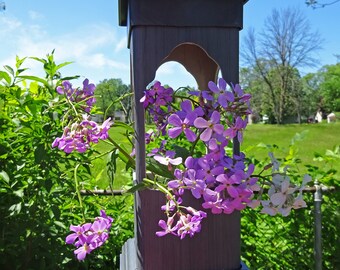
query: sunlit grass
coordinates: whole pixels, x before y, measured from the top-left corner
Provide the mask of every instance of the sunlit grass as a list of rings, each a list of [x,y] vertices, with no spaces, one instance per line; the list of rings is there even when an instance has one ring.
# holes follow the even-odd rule
[[[260,144],[271,145],[278,145],[280,149],[274,150],[275,156],[279,158],[283,158],[287,155],[289,148],[296,133],[302,134],[302,139],[294,142],[298,157],[302,162],[299,166],[302,172],[307,172],[303,164],[310,164],[322,167],[326,164],[314,160],[314,154],[317,153],[324,155],[327,149],[334,149],[335,145],[340,145],[340,122],[336,123],[307,124],[297,125],[297,124],[277,126],[278,125],[266,125],[260,124],[252,125],[248,125],[244,135],[244,141],[241,146],[241,149],[246,151],[248,156],[253,156],[259,160],[268,159],[268,155],[269,149],[262,147],[255,147]],[[94,166],[92,169],[92,174],[95,180],[93,184],[99,188],[104,189],[108,187],[109,181],[106,171],[107,155],[106,155],[94,161]],[[114,189],[119,189],[124,186],[131,185],[131,172],[126,172],[124,163],[119,160],[117,164],[117,174],[113,184]],[[109,133],[112,138],[119,143],[124,145],[130,154],[132,148],[122,128],[115,127],[110,129]],[[109,152],[114,147],[104,142],[101,142],[94,148],[101,153]],[[340,180],[340,162],[331,164],[338,172],[337,175]]]
[[[301,167],[302,171],[304,171],[303,164],[309,164],[321,167],[325,165],[319,161],[314,160],[314,154],[317,153],[324,155],[327,149],[333,150],[336,145],[340,145],[340,122],[334,123],[304,124],[300,125],[296,124],[277,126],[279,125],[266,125],[260,124],[252,125],[248,125],[247,129],[244,136],[244,141],[240,148],[244,149],[249,155],[253,155],[258,159],[263,159],[268,158],[268,152],[269,150],[262,147],[253,147],[261,143],[268,145],[278,145],[279,149],[275,153],[277,157],[283,158],[287,153],[292,142],[292,140],[296,133],[300,133],[302,138],[299,140],[294,142],[295,149],[297,149],[297,156],[302,160]],[[340,162],[335,162],[332,164],[328,164],[338,171],[338,175],[340,180]]]
[[[107,170],[106,166],[108,159],[108,154],[107,154],[93,161],[94,166],[91,171],[94,178],[95,179],[93,185],[101,189],[106,189],[109,185],[109,179],[107,175]],[[118,158],[117,165],[117,173],[113,183],[113,189],[120,189],[124,186],[131,185],[132,181],[131,170],[127,172],[125,168],[125,164],[120,160]],[[133,150],[130,143],[122,128],[118,127],[114,127],[109,130],[110,137],[118,143],[123,145],[127,150],[128,154]],[[100,153],[105,153],[115,148],[105,141],[101,141],[93,147]]]

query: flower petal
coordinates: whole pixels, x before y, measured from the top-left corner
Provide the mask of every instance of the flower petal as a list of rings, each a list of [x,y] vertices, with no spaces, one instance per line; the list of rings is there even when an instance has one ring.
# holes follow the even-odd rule
[[[219,89],[216,84],[212,81],[209,81],[208,86],[211,91],[215,93],[219,93]]]
[[[168,123],[174,126],[180,126],[182,125],[182,121],[181,120],[177,114],[174,114],[170,115],[168,119]]]
[[[194,126],[198,128],[207,128],[208,126],[208,121],[202,118],[203,117],[198,117],[194,122]]]
[[[175,138],[179,136],[182,132],[182,127],[175,127],[173,128],[172,128],[168,130],[168,134],[170,138]]]
[[[209,141],[211,137],[212,133],[212,129],[208,128],[206,129],[205,129],[203,133],[200,135],[200,139],[205,142]]]
[[[227,86],[226,82],[223,78],[219,78],[218,84],[220,89],[223,90],[225,90]]]
[[[194,142],[195,141],[197,137],[195,133],[191,130],[188,128],[187,127],[184,131],[185,134],[187,138],[190,142]]]
[[[168,162],[172,164],[174,165],[178,165],[182,163],[182,158],[181,157],[177,157],[179,158],[172,159]]]
[[[270,201],[275,205],[280,205],[284,204],[286,200],[286,196],[284,194],[280,193],[275,193],[271,196],[270,197]]]

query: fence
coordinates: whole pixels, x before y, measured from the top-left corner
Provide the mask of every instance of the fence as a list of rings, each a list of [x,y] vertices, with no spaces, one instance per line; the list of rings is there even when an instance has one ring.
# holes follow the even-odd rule
[[[274,269],[291,269],[306,270],[314,269],[319,270],[323,269],[340,270],[340,238],[339,234],[340,214],[340,192],[330,192],[335,190],[332,186],[330,188],[320,185],[316,182],[314,187],[307,189],[304,196],[307,203],[307,208],[294,211],[287,217],[262,215],[252,210],[244,210],[242,216],[241,234],[242,240],[242,258],[251,269],[263,269],[267,270]]]
[[[327,187],[315,182],[314,187],[306,188],[304,197],[307,204],[307,208],[292,211],[288,217],[263,215],[251,209],[242,210],[241,230],[242,246],[242,259],[250,269],[264,270],[277,269],[294,270],[307,270],[314,269],[319,270],[323,269],[340,270],[340,237],[339,233],[340,215],[340,192],[336,191],[334,187]],[[84,195],[121,195],[123,191],[86,191],[84,190],[80,192]],[[121,256],[123,269],[130,269],[131,262],[123,256]],[[129,249],[134,245],[132,239],[123,247],[123,251]]]

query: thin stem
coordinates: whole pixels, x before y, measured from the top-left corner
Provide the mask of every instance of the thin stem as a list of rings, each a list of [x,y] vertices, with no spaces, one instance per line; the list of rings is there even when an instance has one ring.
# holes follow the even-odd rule
[[[75,167],[74,172],[74,177],[76,190],[77,194],[80,207],[82,212],[83,222],[87,221],[86,220],[85,217],[85,213],[83,205],[83,203],[80,191],[79,184],[77,176],[77,171],[80,165],[81,164],[77,164]]]
[[[113,151],[114,150],[110,150],[108,151],[103,153],[99,155],[95,156],[94,157],[89,159],[89,161],[92,161],[96,159],[101,158],[101,157],[106,155]],[[110,145],[112,145],[111,143]]]
[[[74,111],[76,115],[77,117],[78,115],[78,113],[75,107],[72,102],[71,102],[67,96],[68,95],[65,95],[67,102],[71,107]]]
[[[198,102],[192,98],[184,96],[178,95],[176,95],[175,98],[186,99],[191,101],[195,104],[199,105],[199,102]]]
[[[172,193],[162,185],[155,181],[156,180],[151,180],[144,178],[143,181],[144,181],[151,184],[156,185],[160,191],[167,195],[169,195],[171,199],[175,201],[173,195],[174,194],[170,194]]]
[[[123,153],[124,156],[130,161],[133,166],[134,169],[135,167],[135,162],[133,158],[118,144],[110,137],[108,137],[108,140],[122,153]]]

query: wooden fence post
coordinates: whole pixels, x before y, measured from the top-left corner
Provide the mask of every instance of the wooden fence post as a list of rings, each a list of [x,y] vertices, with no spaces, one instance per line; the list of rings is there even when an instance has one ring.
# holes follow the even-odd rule
[[[136,183],[140,182],[145,175],[145,131],[144,110],[140,100],[147,85],[154,79],[156,71],[161,64],[168,61],[176,61],[180,63],[193,75],[201,89],[206,89],[209,80],[216,81],[218,70],[221,70],[223,78],[228,82],[238,83],[239,77],[239,32],[242,28],[243,18],[243,5],[246,0],[178,0],[166,1],[158,0],[119,0],[119,11],[120,25],[128,27],[128,45],[130,49],[131,61],[131,81],[134,92],[135,104],[136,154]],[[174,270],[206,270],[210,269],[219,270],[229,270],[240,269],[240,213],[236,211],[230,215],[217,215],[209,214],[207,219],[202,222],[202,231],[192,238],[179,239],[170,235],[160,238],[154,234],[158,229],[158,220],[165,218],[159,207],[165,203],[164,195],[154,191],[140,191],[135,196],[135,215],[136,219],[135,228],[136,263],[134,267],[139,270]],[[200,208],[198,200],[192,200],[191,204]],[[233,151],[239,153],[239,145],[237,141]]]

